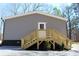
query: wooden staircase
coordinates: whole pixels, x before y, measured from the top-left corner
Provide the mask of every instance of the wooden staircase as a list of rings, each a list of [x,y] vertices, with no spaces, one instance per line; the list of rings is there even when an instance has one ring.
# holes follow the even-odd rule
[[[52,40],[61,46],[64,45],[64,48],[67,49],[71,49],[71,40],[59,32],[53,29],[47,29],[47,38],[48,38]]]
[[[21,48],[26,49],[35,44],[36,42],[37,44],[37,49],[39,49],[39,45],[42,44],[38,42],[41,41],[41,42],[44,41],[48,41],[52,43],[53,45],[53,47],[55,47],[55,43],[59,44],[60,46],[64,45],[64,48],[67,49],[71,49],[71,40],[69,39],[65,36],[59,32],[53,29],[49,29],[45,30],[37,30],[28,35],[24,36],[21,40]],[[39,38],[38,33],[38,31],[46,31],[46,38],[42,39],[43,38]]]
[[[37,31],[35,31],[30,34],[26,36],[21,39],[21,48],[26,49],[37,42]]]

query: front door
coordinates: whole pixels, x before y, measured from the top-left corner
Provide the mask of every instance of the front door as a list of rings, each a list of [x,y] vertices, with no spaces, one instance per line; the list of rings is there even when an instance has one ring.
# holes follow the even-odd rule
[[[46,22],[39,22],[38,25],[38,37],[41,39],[45,39],[46,37]]]

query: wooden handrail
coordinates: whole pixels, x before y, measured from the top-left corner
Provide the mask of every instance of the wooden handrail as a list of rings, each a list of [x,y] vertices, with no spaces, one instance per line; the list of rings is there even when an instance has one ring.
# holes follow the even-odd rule
[[[47,29],[47,34],[51,34],[53,36],[51,36],[53,40],[54,42],[55,40],[58,44],[62,45],[63,43],[66,48],[67,48],[69,43],[71,43],[71,40],[70,40],[65,36],[57,31],[53,29]],[[47,36],[48,38],[48,35]]]
[[[37,35],[37,31],[35,31],[33,32],[28,35],[24,36],[21,40],[22,44],[21,42],[21,47],[24,48],[26,48],[26,45],[29,45],[32,41],[36,40]]]

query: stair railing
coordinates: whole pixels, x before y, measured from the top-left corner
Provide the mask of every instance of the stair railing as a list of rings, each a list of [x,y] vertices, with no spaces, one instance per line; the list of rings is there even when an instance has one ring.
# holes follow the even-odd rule
[[[24,36],[21,40],[21,48],[25,48],[29,45],[31,45],[33,41],[37,40],[37,31],[32,32],[31,34]]]
[[[57,43],[61,45],[64,44],[65,48],[69,48],[71,45],[71,40],[70,40],[62,34],[59,32],[53,29],[47,29],[47,38],[49,33],[50,34],[53,36],[50,36],[52,40],[57,42]]]

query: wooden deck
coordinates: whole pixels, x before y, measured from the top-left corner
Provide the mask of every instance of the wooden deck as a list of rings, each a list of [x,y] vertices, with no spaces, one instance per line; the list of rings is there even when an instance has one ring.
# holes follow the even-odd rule
[[[53,29],[48,29],[46,30],[38,30],[34,31],[30,34],[25,36],[22,38],[21,39],[21,48],[26,49],[35,44],[36,42],[37,44],[37,49],[39,49],[39,45],[44,41],[52,42],[50,43],[53,45],[53,49],[55,49],[55,43],[59,44],[60,46],[64,45],[64,48],[67,49],[71,49],[71,43],[72,41],[59,32]],[[43,35],[39,36],[39,31],[45,31],[46,33],[46,38],[44,32]],[[41,37],[42,36],[44,37]]]

